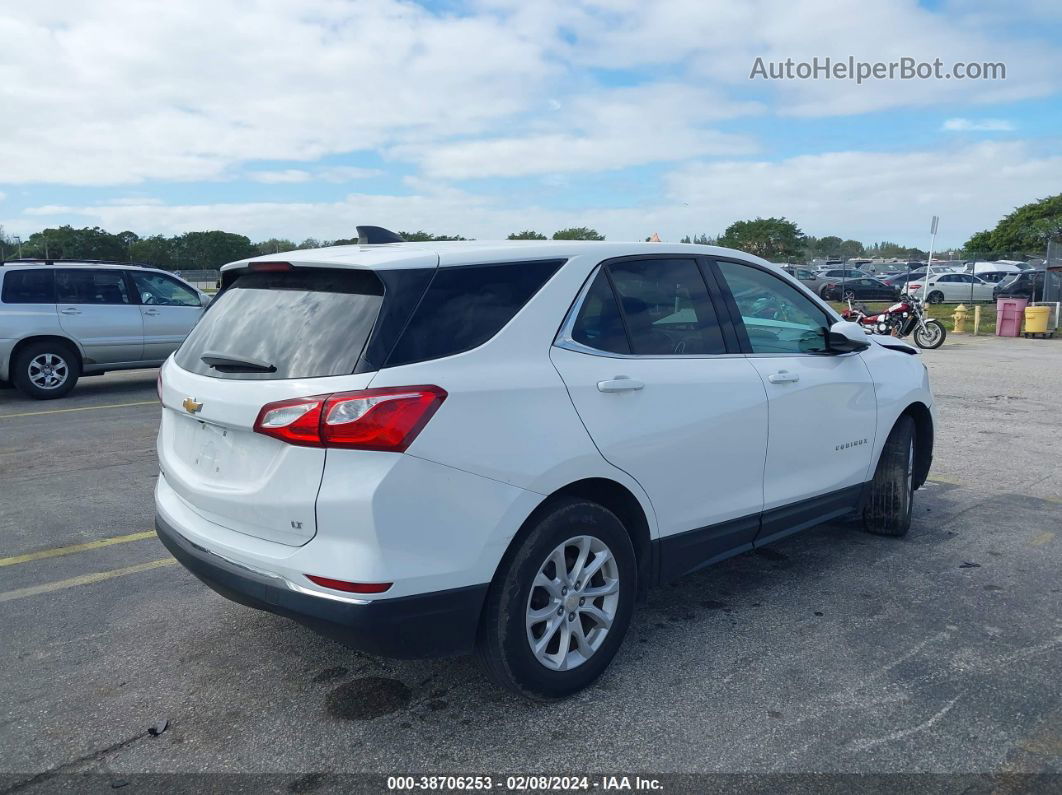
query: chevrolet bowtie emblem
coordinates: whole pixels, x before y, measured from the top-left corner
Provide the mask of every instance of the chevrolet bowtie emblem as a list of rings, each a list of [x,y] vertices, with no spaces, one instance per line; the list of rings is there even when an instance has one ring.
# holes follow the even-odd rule
[[[182,404],[184,409],[188,412],[193,414],[198,412],[203,408],[203,403],[195,401],[193,398],[189,397],[183,400]]]

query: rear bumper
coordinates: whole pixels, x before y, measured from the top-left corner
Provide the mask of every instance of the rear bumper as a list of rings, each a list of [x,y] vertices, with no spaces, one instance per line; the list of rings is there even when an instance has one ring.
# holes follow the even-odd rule
[[[161,541],[179,562],[211,588],[232,601],[293,619],[349,647],[374,655],[401,658],[436,657],[468,653],[473,649],[481,610],[488,588],[485,584],[388,599],[359,600],[343,597],[330,598],[297,590],[286,580],[276,575],[254,570],[226,559],[188,540],[160,516],[156,514],[156,531]]]

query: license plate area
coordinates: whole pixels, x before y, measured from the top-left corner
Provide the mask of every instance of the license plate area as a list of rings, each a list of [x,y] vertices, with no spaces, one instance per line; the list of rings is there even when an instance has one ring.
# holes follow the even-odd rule
[[[191,443],[193,459],[188,464],[205,477],[226,477],[232,457],[233,439],[231,429],[197,420]]]

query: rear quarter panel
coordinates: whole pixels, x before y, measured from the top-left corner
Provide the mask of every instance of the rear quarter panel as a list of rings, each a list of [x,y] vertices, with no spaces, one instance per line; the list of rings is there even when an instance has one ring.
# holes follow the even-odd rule
[[[0,379],[8,380],[10,376],[11,355],[15,347],[21,340],[40,335],[59,336],[70,339],[63,331],[59,323],[56,304],[10,304],[0,303]],[[83,356],[83,351],[76,341],[71,341]]]

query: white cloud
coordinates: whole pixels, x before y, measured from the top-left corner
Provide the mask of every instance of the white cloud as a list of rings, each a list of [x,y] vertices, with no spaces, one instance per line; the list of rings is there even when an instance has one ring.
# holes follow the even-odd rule
[[[300,169],[268,170],[250,171],[245,175],[252,181],[266,184],[303,183],[315,181],[322,181],[334,183],[339,183],[372,177],[384,174],[381,170],[367,168],[339,166],[312,170]]]
[[[483,0],[493,6],[507,9],[527,30],[566,34],[552,47],[577,65],[625,70],[683,65],[690,82],[770,94],[779,113],[806,116],[832,116],[956,102],[988,102],[1042,96],[1058,89],[1062,58],[1054,44],[1014,35],[1023,11],[1007,5],[1007,27],[983,17],[979,6],[934,10],[914,0],[868,3],[855,0],[754,0],[737,4],[729,0],[612,0],[605,2],[562,0]],[[749,74],[757,56],[767,61],[810,61],[813,57],[887,62],[906,57],[929,61],[939,57],[948,68],[955,62],[1005,61],[1008,68],[1006,81],[950,80],[888,80],[863,83],[837,79],[750,81]],[[1051,0],[1028,0],[1024,12],[1033,15]]]
[[[160,4],[120,0],[100,0],[71,9],[69,4],[46,2],[21,6],[17,16],[0,17],[0,39],[4,40],[3,103],[8,117],[33,121],[6,127],[0,142],[4,181],[82,184],[124,184],[150,179],[207,180],[229,177],[232,166],[251,160],[315,160],[330,153],[370,149],[420,135],[442,136],[474,133],[524,108],[556,68],[543,57],[542,48],[492,16],[436,15],[419,6],[398,0],[371,0],[355,4],[324,0],[287,0],[249,5],[237,0],[190,0]]]
[[[783,215],[798,222],[807,233],[818,235],[835,234],[868,242],[889,239],[917,243],[925,234],[931,215],[941,216],[941,242],[945,245],[961,244],[974,232],[991,226],[1016,206],[1056,192],[1062,180],[1062,156],[1039,153],[1024,142],[978,144],[960,148],[905,153],[852,151],[800,156],[776,162],[730,162],[706,163],[668,175],[667,191],[674,203],[688,203],[712,220],[704,225],[706,231],[719,231],[734,219]]]
[[[1012,131],[1016,129],[1012,122],[1001,119],[985,119],[973,120],[965,118],[953,118],[945,120],[941,128],[942,130],[963,132],[972,131]]]
[[[273,170],[253,171],[248,173],[247,177],[253,181],[267,184],[288,183],[298,183],[309,182],[312,178],[312,174],[308,171],[300,169],[288,169],[284,170]]]
[[[428,176],[435,178],[464,179],[482,177],[592,172],[713,155],[747,154],[756,150],[755,142],[745,136],[716,131],[706,126],[712,122],[761,113],[764,108],[758,103],[731,100],[712,90],[669,82],[572,96],[564,106],[564,113],[551,115],[530,125],[524,134],[446,143],[423,143],[392,148],[392,156],[418,161]]]
[[[218,227],[262,239],[277,236],[294,239],[350,237],[357,223],[373,223],[392,228],[418,229],[490,239],[529,227],[547,233],[566,226],[593,226],[615,240],[641,239],[655,231],[668,241],[689,233],[718,233],[735,220],[783,215],[799,223],[807,234],[834,234],[867,242],[889,239],[912,244],[924,243],[930,215],[941,216],[941,246],[961,245],[972,233],[993,225],[1003,215],[1034,197],[1053,194],[1062,180],[1062,156],[1039,154],[1024,142],[1006,142],[910,153],[840,152],[790,158],[777,162],[732,161],[703,163],[674,170],[665,177],[666,195],[650,205],[628,208],[553,209],[519,201],[519,196],[490,199],[419,179],[406,182],[413,195],[353,194],[338,202],[268,203],[210,203],[175,206],[142,205],[54,206],[27,210],[28,217],[0,220],[10,233],[36,230],[44,217],[52,224],[68,219],[109,228],[171,233]],[[990,190],[984,175],[991,174]]]
[[[957,0],[947,13],[911,0],[869,4],[858,0],[658,0],[466,0],[437,13],[405,0],[278,0],[249,4],[243,0],[186,0],[170,3],[105,0],[79,4],[42,0],[0,15],[0,38],[4,43],[0,97],[8,117],[25,120],[0,135],[1,178],[10,183],[133,184],[147,180],[206,181],[233,179],[257,161],[285,161],[293,167],[250,173],[263,183],[355,180],[365,175],[314,169],[313,164],[328,155],[371,150],[421,165],[430,178],[599,171],[641,164],[750,151],[751,142],[719,126],[719,121],[764,111],[763,105],[740,100],[754,93],[783,115],[830,116],[904,108],[1013,100],[1057,91],[1062,62],[1058,48],[1014,35],[1013,28],[987,22],[984,0]],[[906,57],[1006,61],[1007,81],[887,81],[861,85],[833,80],[758,82],[747,79],[753,61],[851,55],[866,61]],[[615,70],[643,84],[629,89],[602,89],[609,81],[593,70]],[[1024,0],[1024,14],[1041,15],[1052,6],[1049,0]]]

